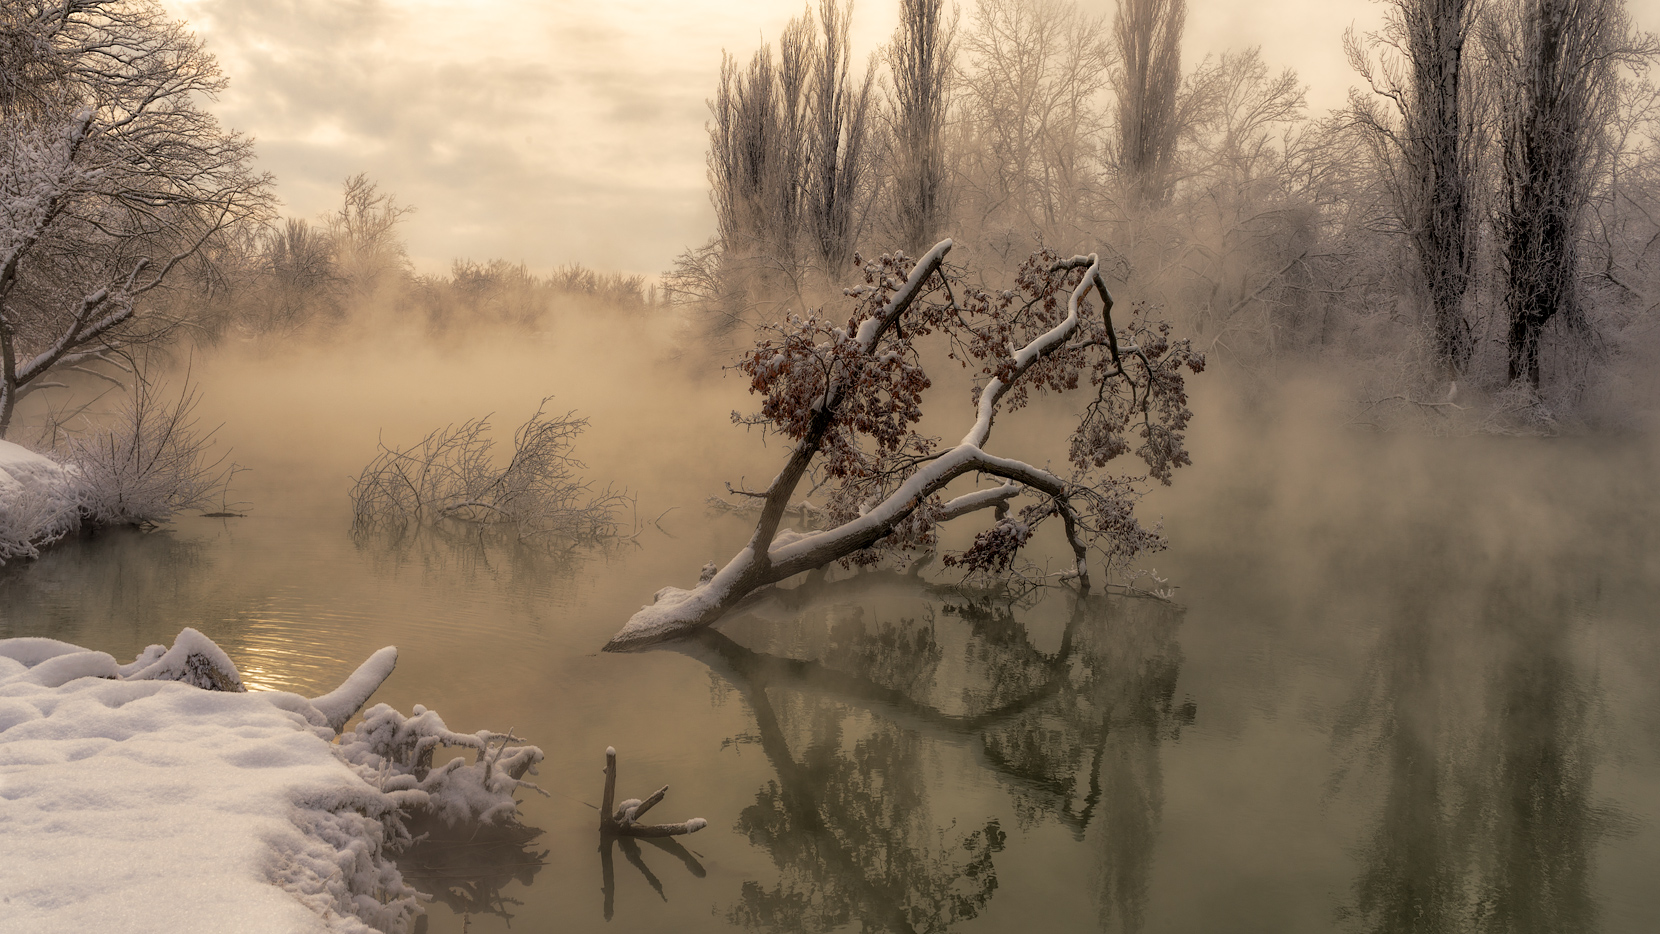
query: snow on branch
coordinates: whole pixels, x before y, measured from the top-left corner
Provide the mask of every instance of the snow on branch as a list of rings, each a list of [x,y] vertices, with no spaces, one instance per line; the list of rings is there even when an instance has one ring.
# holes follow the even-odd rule
[[[946,556],[946,563],[972,574],[1004,572],[1041,523],[1057,517],[1075,557],[1072,577],[1089,589],[1088,555],[1093,549],[1110,570],[1122,569],[1139,553],[1163,548],[1162,536],[1138,523],[1133,510],[1146,480],[1169,484],[1174,470],[1189,463],[1183,437],[1189,420],[1184,372],[1202,372],[1206,358],[1138,303],[1118,325],[1098,257],[1034,253],[1020,268],[1010,289],[991,291],[972,285],[964,271],[943,262],[953,243],[946,239],[914,263],[901,253],[859,262],[864,283],[845,292],[852,307],[842,319],[825,310],[794,315],[770,328],[737,365],[761,400],[760,412],[733,420],[783,434],[796,445],[763,496],[749,546],[690,590],[665,588],[606,645],[611,651],[648,645],[705,627],[754,590],[831,562],[872,565],[897,552],[934,549],[939,524],[989,508],[997,519],[965,552]],[[997,417],[1027,407],[1034,393],[1078,393],[1086,400],[1069,442],[1070,471],[1063,475],[988,450]],[[924,350],[939,350],[974,374],[973,421],[955,446],[919,432],[923,392],[932,385],[923,362]],[[810,472],[828,492],[814,532],[778,531],[797,487]],[[1003,483],[946,497],[946,488],[963,477],[992,477]],[[1146,473],[1124,476],[1107,471],[1110,462],[1133,452]],[[1010,500],[1025,492],[1038,500],[1010,517]]]

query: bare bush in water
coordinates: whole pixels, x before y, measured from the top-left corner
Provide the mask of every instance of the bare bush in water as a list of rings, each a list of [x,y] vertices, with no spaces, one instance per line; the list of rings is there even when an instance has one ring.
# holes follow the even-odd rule
[[[380,443],[380,453],[363,469],[351,492],[355,531],[384,530],[399,532],[451,522],[510,532],[519,539],[558,543],[596,543],[619,536],[617,513],[629,497],[608,487],[598,491],[577,473],[585,466],[572,455],[573,442],[589,422],[571,412],[560,415],[547,414],[544,405],[514,433],[512,453],[504,465],[496,461],[488,416],[433,431],[415,444],[403,449]]]

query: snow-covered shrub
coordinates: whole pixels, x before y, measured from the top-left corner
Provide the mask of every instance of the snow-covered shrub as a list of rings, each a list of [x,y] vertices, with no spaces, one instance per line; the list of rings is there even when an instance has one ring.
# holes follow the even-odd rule
[[[77,496],[82,485],[76,471],[19,445],[0,439],[0,564],[12,559],[37,557],[40,549],[77,530],[82,525]]]
[[[175,400],[161,399],[159,387],[140,376],[111,425],[92,427],[69,435],[63,443],[63,458],[77,469],[81,481],[80,508],[86,521],[94,525],[153,525],[168,519],[178,512],[208,505],[225,484],[225,472],[211,455],[213,430],[202,430],[193,414],[199,397],[188,381]]]
[[[415,704],[411,718],[382,703],[366,711],[357,728],[340,735],[339,754],[369,781],[387,793],[414,792],[403,799],[410,810],[427,812],[451,828],[469,825],[508,825],[517,821],[516,791],[521,788],[541,790],[522,778],[544,759],[541,749],[531,745],[513,745],[523,742],[513,735],[481,731],[470,735],[450,731],[437,713]],[[434,768],[434,752],[441,747],[475,750],[474,762],[469,763],[459,756]]]
[[[381,529],[399,533],[418,527],[452,523],[508,531],[520,540],[560,543],[605,541],[618,535],[617,511],[628,499],[609,488],[597,491],[576,473],[584,465],[572,455],[573,440],[588,424],[573,413],[547,414],[544,405],[514,433],[512,453],[504,465],[496,461],[488,417],[437,430],[407,449],[381,444],[380,453],[361,473],[351,492],[356,531]]]

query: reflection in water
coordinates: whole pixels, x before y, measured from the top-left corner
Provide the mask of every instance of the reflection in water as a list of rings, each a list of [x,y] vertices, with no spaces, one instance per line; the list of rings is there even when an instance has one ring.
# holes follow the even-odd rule
[[[1182,655],[1174,635],[1179,610],[1153,599],[1079,599],[1058,651],[1047,663],[1067,671],[1063,686],[1049,701],[987,728],[982,734],[987,757],[1001,772],[1028,780],[1011,791],[1024,824],[1050,816],[1071,827],[1081,840],[1093,818],[1097,874],[1096,899],[1102,930],[1142,930],[1163,795],[1159,745],[1165,739],[1178,739],[1182,726],[1193,724],[1197,712],[1192,702],[1175,702]],[[1007,615],[965,611],[977,633],[998,634],[984,644],[1017,645],[1004,635],[1011,621]],[[989,673],[1008,674],[1007,652],[981,662]]]
[[[915,581],[866,573],[848,581],[778,594],[771,608],[785,611],[762,626],[728,625],[765,652],[718,632],[706,632],[694,649],[746,696],[755,717],[758,741],[776,773],[739,817],[737,829],[770,854],[781,875],[774,885],[746,881],[729,920],[757,930],[823,931],[853,924],[870,931],[939,931],[979,915],[998,888],[995,857],[1005,846],[1005,831],[996,815],[948,815],[951,801],[929,801],[941,787],[935,745],[966,746],[1006,792],[1023,831],[1052,821],[1091,841],[1099,864],[1095,891],[1103,929],[1141,930],[1163,795],[1158,746],[1194,721],[1194,705],[1175,701],[1181,655],[1174,636],[1180,610],[1162,601],[1055,594],[1056,598],[1029,611],[967,600],[960,593],[935,612]],[[1070,604],[1054,650],[1023,620],[1063,601]],[[921,605],[916,616],[866,623],[866,612],[904,598]]]
[[[497,916],[508,922],[514,917],[513,910],[523,903],[502,894],[505,888],[515,883],[528,888],[543,865],[549,851],[532,848],[531,843],[542,831],[522,826],[496,827],[462,840],[446,834],[442,822],[430,821],[410,828],[420,841],[396,856],[396,864],[407,882],[461,916]]]
[[[40,560],[16,563],[0,568],[0,592],[4,597],[5,612],[0,614],[0,638],[49,633],[55,638],[79,644],[105,644],[110,630],[99,623],[105,619],[128,621],[134,633],[149,632],[155,617],[173,613],[178,594],[213,574],[212,557],[204,541],[166,531],[146,532],[118,527],[84,536],[44,552]],[[96,635],[83,632],[90,625],[97,625]]]
[[[662,900],[666,902],[667,897],[660,879],[648,866],[642,857],[641,842],[668,853],[680,861],[694,878],[706,878],[707,871],[700,861],[683,845],[671,837],[650,837],[620,836],[602,832],[600,847],[604,920],[611,921],[614,916],[616,887],[613,848],[620,848],[630,865],[634,867]]]
[[[407,570],[418,571],[423,579],[453,579],[472,585],[485,582],[504,595],[514,596],[527,610],[547,601],[549,593],[566,593],[587,559],[604,556],[605,548],[559,544],[548,539],[522,540],[482,525],[452,522],[431,526],[416,526],[404,530],[354,529],[351,534],[353,544],[378,575],[395,576]]]
[[[1509,575],[1483,589],[1481,608],[1466,613],[1480,621],[1474,633],[1455,607],[1430,605],[1426,597],[1408,595],[1375,649],[1369,678],[1338,723],[1337,740],[1353,758],[1363,755],[1385,783],[1382,808],[1363,850],[1353,909],[1345,912],[1363,930],[1379,932],[1473,931],[1515,934],[1596,930],[1595,906],[1590,887],[1592,851],[1609,826],[1609,816],[1591,802],[1591,782],[1596,761],[1594,712],[1599,704],[1600,685],[1573,657],[1568,603],[1532,581]]]

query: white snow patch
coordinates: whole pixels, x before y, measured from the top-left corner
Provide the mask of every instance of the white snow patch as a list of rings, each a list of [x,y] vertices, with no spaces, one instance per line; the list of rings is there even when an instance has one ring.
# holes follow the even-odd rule
[[[430,807],[446,817],[503,821],[516,815],[511,792],[542,754],[534,747],[499,748],[470,766],[457,761],[420,779],[408,776],[361,732],[336,747],[330,717],[303,697],[288,693],[201,689],[200,679],[241,686],[233,664],[207,637],[187,629],[170,650],[153,645],[133,664],[119,667],[109,655],[41,638],[0,640],[0,899],[0,932],[273,932],[405,932],[419,912],[416,892],[405,884],[387,856],[387,847],[409,842],[400,808]],[[410,721],[381,704],[365,724],[430,747],[454,739],[489,752],[494,734],[449,734],[435,715],[420,708]],[[383,649],[339,690],[319,700],[345,702],[390,663]]]
[[[81,520],[79,508],[81,489],[77,471],[14,443],[0,440],[0,563],[10,559],[36,557],[41,546],[50,544],[79,528]]]

